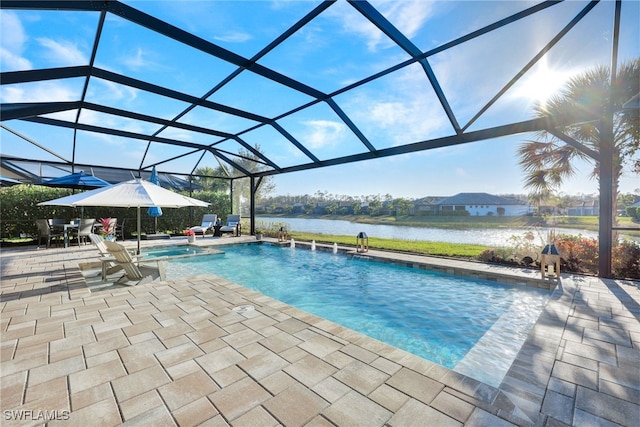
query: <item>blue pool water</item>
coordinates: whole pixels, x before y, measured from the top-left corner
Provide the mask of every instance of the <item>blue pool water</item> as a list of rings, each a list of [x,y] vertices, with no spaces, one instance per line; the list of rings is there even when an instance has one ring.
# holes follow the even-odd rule
[[[149,258],[164,257],[183,256],[190,255],[207,253],[207,251],[199,247],[186,245],[180,245],[182,246],[161,247],[157,247],[143,248],[142,253],[145,257]]]
[[[197,274],[209,273],[222,277],[304,310],[435,362],[449,368],[455,368],[496,323],[506,323],[514,336],[497,345],[511,346],[511,362],[550,295],[550,291],[524,286],[513,286],[462,276],[456,276],[323,252],[279,247],[265,244],[225,246],[224,255],[183,258],[167,263],[167,276],[172,280]],[[468,366],[470,371],[487,368],[483,361],[476,361]],[[494,378],[478,378],[490,384],[499,381]],[[474,372],[462,372],[471,376]]]

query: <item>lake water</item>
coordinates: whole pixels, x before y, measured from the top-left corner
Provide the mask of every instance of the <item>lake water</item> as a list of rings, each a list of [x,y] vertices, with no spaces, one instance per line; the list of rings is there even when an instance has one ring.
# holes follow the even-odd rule
[[[515,235],[521,236],[528,231],[533,231],[536,238],[541,243],[545,240],[549,229],[536,227],[519,228],[471,229],[447,229],[423,227],[414,227],[393,225],[365,224],[342,220],[312,219],[305,218],[265,217],[261,216],[256,218],[257,222],[276,223],[288,223],[292,231],[341,235],[353,235],[355,240],[355,236],[361,231],[366,233],[370,237],[386,238],[390,239],[471,244],[490,246],[506,246],[509,238]],[[557,234],[581,235],[590,238],[598,238],[598,233],[593,231],[561,228],[554,228]]]

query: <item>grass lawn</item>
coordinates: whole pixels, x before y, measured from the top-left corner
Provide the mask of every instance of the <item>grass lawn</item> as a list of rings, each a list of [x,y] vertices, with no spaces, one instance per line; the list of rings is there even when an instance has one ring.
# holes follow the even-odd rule
[[[446,243],[439,242],[419,241],[410,241],[376,238],[369,238],[369,247],[377,249],[401,252],[406,252],[438,256],[472,258],[477,256],[490,247],[478,245]],[[314,240],[318,243],[323,243],[356,246],[356,239],[352,236],[344,236],[312,233],[292,232],[290,236],[296,240],[310,241]]]

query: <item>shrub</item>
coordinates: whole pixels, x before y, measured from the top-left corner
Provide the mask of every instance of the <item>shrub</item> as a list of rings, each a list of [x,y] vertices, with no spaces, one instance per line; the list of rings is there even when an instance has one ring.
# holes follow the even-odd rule
[[[515,265],[519,265],[521,260],[518,256],[511,248],[494,248],[483,251],[477,258],[483,262],[487,262],[501,264]]]
[[[628,240],[613,248],[612,259],[612,269],[615,277],[635,279],[640,279],[640,243]]]
[[[565,271],[571,272],[595,274],[598,269],[598,241],[594,238],[586,238],[579,235],[575,236],[571,235],[558,235],[556,241],[556,245],[561,257],[561,268]]]
[[[291,229],[290,225],[285,222],[269,222],[260,220],[256,220],[256,231],[260,231],[264,236],[273,237],[275,238],[279,236],[281,226],[289,233]]]
[[[558,235],[555,241],[561,257],[561,271],[572,273],[591,274],[598,274],[598,240],[594,238],[586,238],[580,235]],[[539,254],[544,244],[544,238],[536,239],[533,232],[527,232],[522,236],[512,236],[509,240],[509,245],[501,248],[494,248],[484,251],[476,258],[480,261],[501,264],[529,266],[534,263],[539,264]],[[612,253],[612,272],[614,276],[619,278],[640,279],[640,243],[629,240],[614,247]]]
[[[50,200],[71,194],[71,190],[52,188],[36,185],[15,185],[17,186],[0,188],[0,219],[0,238],[18,237],[22,232],[34,236],[38,235],[35,220],[39,218],[59,218],[68,219],[80,217],[89,218],[97,218],[113,217],[118,218],[118,224],[124,223],[126,236],[130,236],[136,229],[136,208],[114,208],[94,207],[76,208],[60,206],[37,206],[39,202]],[[223,220],[231,210],[230,200],[228,194],[202,191],[192,195],[192,197],[209,202],[210,206],[205,208],[195,207],[163,210],[163,216],[158,219],[158,232],[182,233],[183,228],[198,224],[203,214],[210,213],[217,213]],[[145,214],[147,209],[143,209],[141,218],[142,226],[142,231],[154,229],[154,219]]]
[[[447,212],[443,214],[442,211],[440,215],[443,216],[459,217],[462,216],[470,216],[470,213],[466,210],[457,210],[453,211],[444,211]]]

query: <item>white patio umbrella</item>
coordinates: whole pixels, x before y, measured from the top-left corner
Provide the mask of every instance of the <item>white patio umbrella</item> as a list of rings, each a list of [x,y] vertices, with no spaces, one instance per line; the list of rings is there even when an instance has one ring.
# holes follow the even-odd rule
[[[190,206],[207,207],[209,203],[181,195],[141,179],[135,179],[105,187],[40,203],[37,205],[78,206],[123,207],[128,208],[133,207],[137,208],[137,252],[140,253],[140,238],[141,226],[140,209],[155,206],[166,208],[177,208]]]

